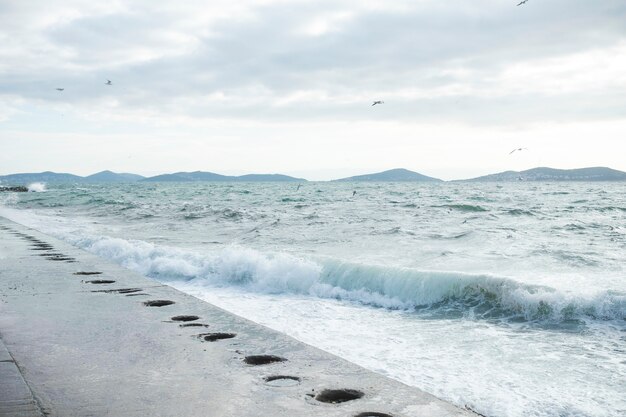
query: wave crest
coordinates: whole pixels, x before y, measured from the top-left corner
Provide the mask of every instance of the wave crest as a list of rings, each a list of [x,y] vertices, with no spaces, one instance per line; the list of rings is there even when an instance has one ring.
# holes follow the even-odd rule
[[[44,192],[46,191],[46,187],[45,183],[37,182],[36,182],[28,185],[28,191],[31,192]]]
[[[129,241],[117,238],[98,237],[74,239],[74,244],[143,274],[161,281],[189,281],[206,286],[239,286],[251,291],[266,293],[289,293],[344,300],[391,309],[422,310],[444,314],[453,313],[476,318],[508,318],[529,320],[618,319],[626,319],[626,294],[608,291],[603,291],[588,295],[567,294],[549,287],[528,285],[508,278],[455,272],[437,272],[412,269],[358,264],[330,259],[310,260],[283,253],[268,254],[241,247],[231,247],[207,254],[173,248],[161,247],[142,241]]]

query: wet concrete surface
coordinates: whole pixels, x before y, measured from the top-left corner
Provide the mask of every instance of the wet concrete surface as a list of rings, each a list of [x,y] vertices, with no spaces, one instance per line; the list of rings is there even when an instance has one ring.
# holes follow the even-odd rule
[[[4,355],[0,344],[0,387],[16,387],[13,394],[24,407],[24,414],[2,414],[6,395],[0,393],[0,416],[86,416],[265,416],[424,416],[441,417],[473,415],[421,391],[375,373],[154,281],[50,237],[0,217],[0,337],[7,349]],[[180,322],[197,318],[211,333],[197,326],[181,326]],[[31,251],[33,242],[55,254],[50,257],[38,256],[42,251]]]

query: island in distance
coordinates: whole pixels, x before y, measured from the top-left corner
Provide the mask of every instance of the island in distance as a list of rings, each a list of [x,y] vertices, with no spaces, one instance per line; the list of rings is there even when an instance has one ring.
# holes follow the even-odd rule
[[[307,180],[280,174],[250,174],[239,176],[228,176],[210,172],[196,171],[194,172],[181,172],[170,174],[159,175],[143,179],[142,182],[196,182],[200,181],[221,182],[306,182]]]
[[[128,182],[133,182],[141,180],[146,177],[136,174],[126,173],[117,173],[107,170],[103,171],[84,177],[84,181],[89,182],[113,182],[117,183]]]
[[[626,172],[620,171],[605,167],[594,167],[575,169],[558,169],[543,167],[539,167],[523,171],[508,171],[479,177],[461,181],[484,182],[499,182],[522,181],[542,181],[546,182],[563,181],[626,181]]]
[[[0,184],[20,185],[38,182],[53,184],[90,183],[122,183],[145,182],[196,182],[201,181],[224,182],[306,182],[307,180],[280,174],[250,174],[238,176],[229,176],[208,172],[197,171],[195,172],[181,172],[170,174],[164,174],[146,178],[140,175],[127,173],[117,173],[107,170],[84,177],[72,174],[50,172],[10,174],[11,175],[0,176]]]
[[[39,173],[25,173],[0,176],[0,184],[5,188],[11,185],[24,185],[38,182],[52,184],[90,183],[122,183],[145,182],[294,182],[304,183],[306,179],[279,174],[252,174],[237,176],[230,176],[201,171],[164,174],[145,178],[141,175],[108,171],[104,171],[84,177],[67,173],[58,173],[48,171]],[[546,182],[565,181],[626,181],[626,172],[616,170],[604,167],[598,167],[575,169],[558,169],[541,167],[522,171],[507,171],[475,178],[455,181],[486,182],[542,181]],[[426,182],[435,183],[444,181],[405,169],[399,168],[376,173],[355,176],[333,180],[340,182]],[[7,188],[1,191],[9,191]]]
[[[442,180],[428,176],[402,168],[398,168],[376,173],[356,176],[334,180],[334,181],[351,182],[430,182],[442,182]]]
[[[10,184],[26,184],[36,182],[61,184],[62,183],[117,183],[134,182],[144,178],[143,176],[135,174],[121,173],[115,173],[111,171],[104,171],[84,177],[67,173],[58,173],[47,171],[38,173],[23,173],[0,176],[0,182]]]

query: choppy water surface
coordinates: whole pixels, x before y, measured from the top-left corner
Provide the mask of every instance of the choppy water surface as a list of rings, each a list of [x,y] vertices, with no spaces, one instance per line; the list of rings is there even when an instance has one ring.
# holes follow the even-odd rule
[[[37,193],[1,195],[0,214],[48,233],[225,308],[396,379],[489,416],[626,416],[626,183],[384,184],[304,183],[298,191],[295,184],[200,183],[196,184],[142,184],[116,185],[62,185]]]

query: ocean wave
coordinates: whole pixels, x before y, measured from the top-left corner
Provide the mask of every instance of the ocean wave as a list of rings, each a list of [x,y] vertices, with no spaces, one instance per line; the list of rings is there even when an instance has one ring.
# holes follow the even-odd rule
[[[606,207],[602,207],[596,208],[597,211],[604,212],[617,211],[626,212],[626,207],[614,206],[608,206]]]
[[[28,191],[31,192],[43,192],[47,191],[45,183],[37,182],[36,182],[28,185]]]
[[[182,214],[180,218],[184,220],[194,220],[209,217],[216,217],[234,221],[241,220],[244,216],[244,212],[234,209],[229,208],[217,209],[207,205],[198,205],[186,204],[177,211]]]
[[[582,295],[565,293],[549,287],[528,285],[509,278],[454,272],[437,272],[384,266],[366,265],[330,259],[306,259],[283,253],[263,253],[243,247],[230,247],[213,253],[202,253],[155,245],[147,242],[105,237],[66,238],[77,246],[162,282],[177,281],[192,281],[196,284],[207,286],[238,286],[250,291],[275,294],[287,293],[342,300],[391,309],[442,311],[454,310],[461,315],[473,318],[558,321],[583,319],[626,320],[626,294],[608,291]]]
[[[534,215],[531,211],[527,210],[519,209],[506,209],[508,210],[504,210],[504,213],[509,215],[516,216],[534,216]]]
[[[463,212],[485,212],[489,210],[481,206],[476,205],[464,204],[443,204],[445,205],[433,206],[434,207],[443,208],[447,208],[453,210],[457,210]]]

